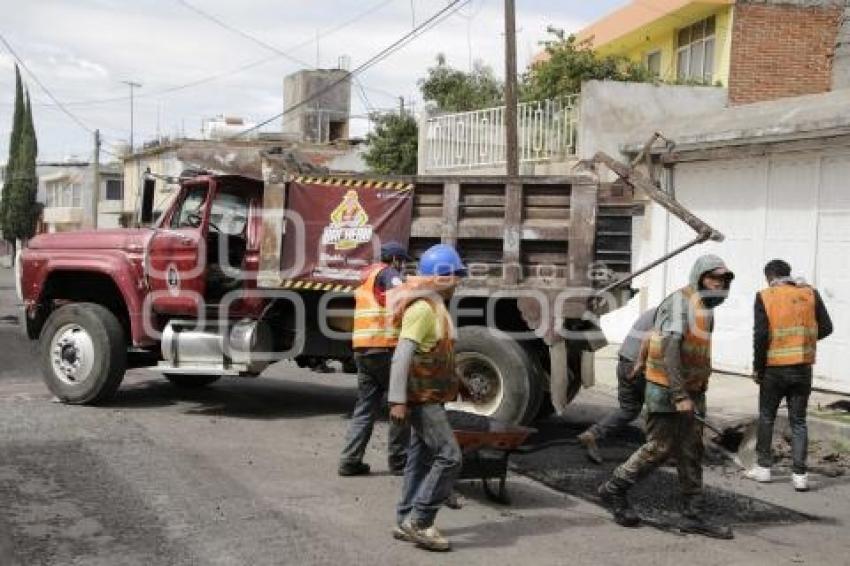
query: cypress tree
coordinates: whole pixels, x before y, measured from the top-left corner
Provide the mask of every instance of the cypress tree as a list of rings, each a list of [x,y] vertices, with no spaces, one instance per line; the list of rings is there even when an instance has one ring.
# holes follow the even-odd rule
[[[7,176],[10,180],[4,188],[2,209],[3,217],[3,237],[14,245],[18,239],[27,240],[34,235],[37,216],[40,207],[36,204],[37,186],[36,161],[37,155],[37,143],[32,114],[32,108],[28,91],[25,96],[18,72],[18,90],[16,94],[16,106],[15,113],[18,129],[13,135],[17,134],[17,144],[10,148],[10,161],[7,167]]]
[[[9,154],[7,159],[5,176],[2,194],[0,194],[0,231],[5,239],[14,244],[15,237],[9,227],[9,212],[10,204],[19,176],[17,169],[26,114],[22,83],[19,69],[16,64],[15,68],[16,82],[16,91],[12,130],[10,135]]]

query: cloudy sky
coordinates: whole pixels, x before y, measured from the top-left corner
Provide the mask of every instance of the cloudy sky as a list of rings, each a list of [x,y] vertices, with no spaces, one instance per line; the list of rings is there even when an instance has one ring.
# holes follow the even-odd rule
[[[135,104],[135,143],[163,135],[197,136],[203,118],[224,114],[259,122],[282,111],[282,77],[306,66],[336,67],[341,57],[347,57],[353,69],[447,5],[444,0],[0,0],[0,33],[39,81],[82,123],[76,122],[55,106],[31,74],[21,70],[31,93],[41,161],[91,155],[91,129],[100,128],[107,148],[129,138],[129,107],[127,79],[140,83]],[[416,82],[441,51],[452,65],[466,69],[472,60],[482,60],[502,75],[502,0],[470,0],[463,8],[359,76],[352,95],[353,115],[364,116],[368,108],[381,109],[397,106],[400,95],[410,104],[421,105]],[[524,67],[536,51],[548,24],[574,31],[622,4],[625,0],[517,0],[518,64]],[[0,163],[6,160],[14,97],[13,56],[0,43]],[[356,135],[366,132],[366,119],[354,118],[351,130]],[[205,18],[192,8],[211,14],[233,30]],[[245,33],[270,46],[265,47],[237,33]],[[278,119],[264,129],[280,129]]]

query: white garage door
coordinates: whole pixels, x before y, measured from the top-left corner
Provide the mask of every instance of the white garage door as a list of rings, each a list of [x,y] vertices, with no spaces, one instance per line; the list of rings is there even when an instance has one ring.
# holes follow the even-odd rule
[[[695,258],[704,253],[716,253],[723,258],[737,275],[729,300],[717,310],[714,364],[719,369],[749,374],[752,366],[752,312],[755,293],[764,286],[762,267],[769,259],[782,258],[792,264],[796,275],[803,276],[820,288],[836,326],[836,335],[821,343],[816,373],[818,386],[829,389],[850,392],[850,373],[844,373],[840,365],[841,354],[847,355],[850,338],[850,193],[847,181],[850,177],[850,150],[831,155],[824,152],[778,154],[768,157],[679,164],[675,170],[676,197],[697,214],[726,234],[726,242],[702,245],[675,259],[667,269],[666,292],[686,284],[688,271]],[[670,249],[692,238],[691,230],[673,218],[668,235]]]

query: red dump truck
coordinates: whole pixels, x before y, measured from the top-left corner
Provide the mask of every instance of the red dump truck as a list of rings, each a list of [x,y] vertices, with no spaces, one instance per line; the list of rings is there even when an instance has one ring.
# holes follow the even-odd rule
[[[178,386],[205,386],[224,376],[253,377],[278,360],[293,359],[308,367],[329,359],[351,368],[350,326],[359,269],[371,262],[377,242],[389,238],[408,243],[414,257],[436,242],[454,243],[471,269],[452,306],[458,324],[457,369],[472,396],[460,408],[518,423],[528,422],[550,406],[562,411],[582,385],[592,384],[592,352],[605,344],[597,322],[600,315],[622,306],[631,296],[632,217],[644,206],[633,198],[635,185],[678,214],[701,233],[691,245],[719,235],[689,215],[647,178],[621,163],[619,182],[605,185],[592,173],[561,177],[426,177],[374,179],[294,175],[283,161],[264,154],[261,173],[234,175],[195,172],[181,177],[173,202],[150,227],[46,234],[33,238],[21,255],[19,287],[24,306],[23,323],[29,338],[39,341],[40,362],[47,387],[64,403],[92,404],[108,400],[117,390],[128,367],[148,366]],[[140,213],[142,224],[151,218],[152,185],[147,183]]]

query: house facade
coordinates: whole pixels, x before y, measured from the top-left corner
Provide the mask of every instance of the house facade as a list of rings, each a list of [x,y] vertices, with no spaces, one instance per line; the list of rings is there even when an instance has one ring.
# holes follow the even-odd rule
[[[95,170],[89,162],[81,161],[42,163],[37,166],[38,178],[38,187],[37,200],[44,205],[42,216],[42,231],[53,233],[94,227],[107,228],[119,226],[119,217],[123,195],[123,172],[119,164],[101,164],[98,169],[97,178],[98,187],[95,187]],[[97,190],[97,209],[93,207],[94,190]]]
[[[677,141],[673,152],[661,152],[657,159],[670,172],[664,179],[679,201],[691,211],[727,236],[723,243],[711,242],[691,249],[634,281],[639,291],[632,304],[604,322],[607,335],[615,341],[625,334],[638,313],[656,305],[669,293],[687,283],[687,274],[696,257],[707,252],[721,255],[736,275],[728,300],[716,312],[713,357],[714,368],[748,375],[752,367],[753,302],[756,292],[766,285],[762,271],[765,262],[779,257],[791,263],[794,273],[818,288],[834,322],[834,334],[819,344],[814,374],[816,387],[850,394],[850,378],[846,371],[846,356],[850,343],[850,192],[847,181],[850,176],[850,89],[731,107],[668,124],[664,132]],[[641,265],[674,249],[694,237],[691,229],[653,205],[647,208],[635,257]],[[644,140],[633,135],[622,148],[630,155],[637,151]]]
[[[839,30],[846,7],[844,0],[634,0],[577,33],[578,40],[588,40],[598,54],[623,56],[645,65],[663,82],[718,84],[728,88],[730,105],[824,92],[831,89],[831,68],[839,38]]]

